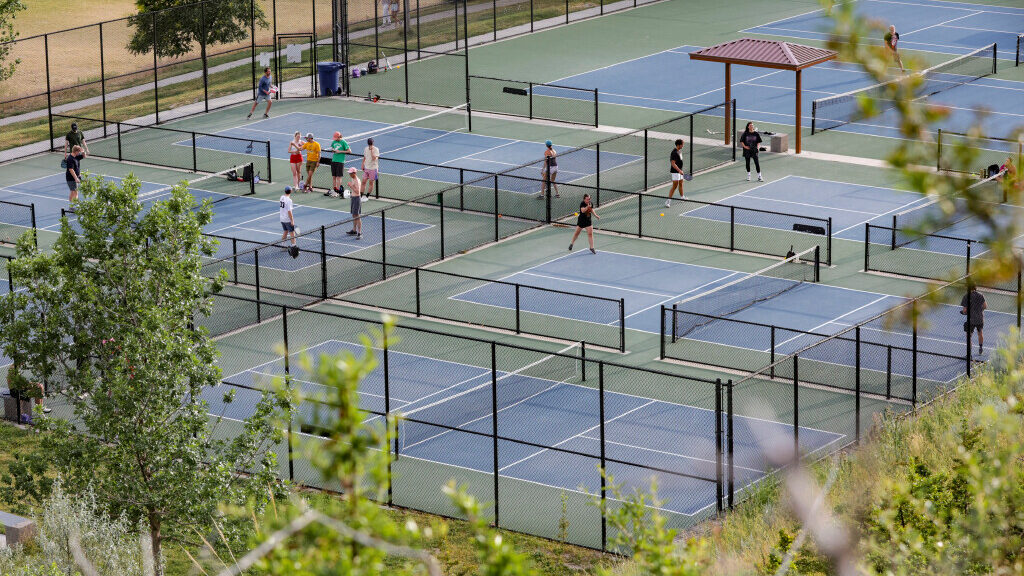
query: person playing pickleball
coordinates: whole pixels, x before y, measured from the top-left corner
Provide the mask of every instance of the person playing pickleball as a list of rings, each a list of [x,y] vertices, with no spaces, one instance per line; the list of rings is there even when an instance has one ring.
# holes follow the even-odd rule
[[[572,252],[574,244],[583,229],[587,231],[590,250],[592,253],[597,254],[594,246],[592,217],[601,219],[592,205],[590,194],[584,194],[578,214],[578,222],[568,249]]]
[[[900,36],[896,30],[895,25],[890,25],[888,32],[884,36],[885,47],[890,51],[892,57],[900,67],[901,72],[905,73],[905,70],[898,52],[898,47],[897,47]]]

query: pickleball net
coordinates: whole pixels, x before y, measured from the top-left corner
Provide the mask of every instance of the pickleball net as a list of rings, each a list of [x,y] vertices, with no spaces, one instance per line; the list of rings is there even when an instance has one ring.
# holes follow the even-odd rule
[[[255,195],[255,179],[243,180],[247,168],[252,171],[253,164],[246,164],[222,170],[215,173],[187,179],[188,190],[196,199],[200,203],[205,200],[209,200],[215,204],[242,197]],[[169,198],[172,190],[178,184],[161,187],[155,190],[139,193],[139,199],[144,205]]]
[[[672,307],[672,341],[684,337],[697,329],[777,297],[808,282],[817,282],[820,277],[819,247],[813,247],[787,258],[780,262],[677,302]]]
[[[899,78],[890,81],[832,96],[815,100],[812,104],[812,134],[844,125],[862,119],[861,100],[871,100],[878,114],[894,108],[896,103],[888,98],[893,86],[906,79]],[[996,45],[992,44],[916,74],[924,79],[913,95],[916,101],[997,73]]]
[[[498,412],[511,408],[558,387],[576,385],[584,381],[584,356],[582,343],[576,343],[543,357],[511,372],[496,371],[493,375],[489,368],[484,373],[444,389],[410,404],[413,408],[403,412],[398,421],[398,451],[401,452],[462,430],[491,433],[496,399]],[[448,394],[424,405],[432,396]]]
[[[943,200],[933,198],[922,204],[894,214],[892,223],[893,237],[891,244],[893,249],[904,246],[921,239],[922,234],[935,234],[970,219],[974,216],[965,199],[954,198],[950,213],[946,215]],[[1004,172],[1000,172],[971,185],[968,189],[967,196],[979,197],[991,203],[1000,204],[1004,196],[1002,180]]]

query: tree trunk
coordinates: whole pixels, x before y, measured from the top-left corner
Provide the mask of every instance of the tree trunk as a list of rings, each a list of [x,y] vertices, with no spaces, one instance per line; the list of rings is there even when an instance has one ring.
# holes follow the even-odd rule
[[[150,533],[152,552],[152,556],[154,571],[154,576],[164,576],[164,568],[162,562],[162,557],[161,544],[162,540],[161,531],[161,518],[156,514],[152,512],[149,516]]]

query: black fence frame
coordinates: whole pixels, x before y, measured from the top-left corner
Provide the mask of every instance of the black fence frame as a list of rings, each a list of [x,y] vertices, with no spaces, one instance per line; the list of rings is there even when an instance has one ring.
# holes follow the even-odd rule
[[[0,230],[5,230],[6,227],[17,229],[31,230],[33,233],[33,240],[36,248],[38,248],[38,234],[35,205],[34,203],[26,204],[10,201],[0,200]],[[22,217],[9,217],[8,213],[13,211],[23,213]],[[12,240],[17,241],[13,237]]]

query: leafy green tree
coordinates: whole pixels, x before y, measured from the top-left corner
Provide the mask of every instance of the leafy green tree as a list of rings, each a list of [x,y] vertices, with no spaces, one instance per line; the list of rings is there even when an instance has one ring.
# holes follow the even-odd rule
[[[13,75],[16,67],[21,61],[17,59],[9,60],[13,45],[7,43],[16,40],[18,34],[14,27],[14,19],[18,11],[25,10],[25,5],[19,0],[0,0],[0,82],[10,79]]]
[[[154,29],[157,55],[163,57],[175,57],[189,54],[198,47],[205,62],[208,47],[219,44],[232,44],[248,40],[252,31],[251,26],[254,18],[256,28],[267,28],[268,22],[260,2],[252,0],[210,0],[200,3],[190,0],[137,0],[138,14],[129,18],[129,23],[135,30],[127,49],[136,54],[152,53],[154,46]]]
[[[261,504],[267,497],[267,486],[274,486],[275,455],[266,449],[281,436],[273,424],[278,403],[270,396],[251,409],[252,416],[226,433],[218,430],[226,421],[209,415],[203,394],[220,383],[216,350],[205,329],[195,326],[195,319],[210,312],[211,292],[220,288],[201,274],[201,257],[213,255],[214,245],[201,232],[213,216],[208,203],[197,207],[184,182],[174,188],[169,198],[144,208],[139,198],[140,181],[131,176],[119,183],[88,177],[81,187],[82,199],[76,204],[77,222],[62,219],[59,237],[50,253],[37,252],[29,236],[21,238],[10,272],[15,284],[28,288],[0,298],[0,344],[8,357],[18,354],[31,380],[47,382],[59,418],[39,417],[43,436],[34,459],[13,470],[4,496],[17,500],[20,494],[47,495],[47,477],[32,476],[43,460],[62,477],[65,491],[80,495],[92,490],[99,505],[115,517],[123,514],[133,526],[142,523],[147,529],[157,574],[162,574],[161,546],[167,538],[210,527],[220,502]]]

